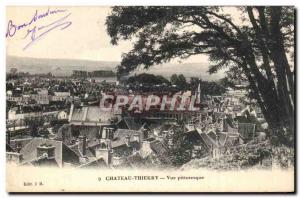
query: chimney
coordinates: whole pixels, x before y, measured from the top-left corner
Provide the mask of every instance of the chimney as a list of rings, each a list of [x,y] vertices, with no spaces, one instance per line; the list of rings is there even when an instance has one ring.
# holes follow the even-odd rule
[[[69,118],[69,122],[71,122],[72,115],[74,110],[74,103],[72,102],[70,110]]]
[[[144,140],[148,138],[149,138],[148,130],[144,128],[145,129],[142,129],[143,134],[143,138]]]
[[[139,143],[140,141],[140,134],[136,133],[133,135],[133,141],[135,141]]]
[[[112,154],[111,150],[110,150],[107,145],[105,148],[100,148],[96,150],[95,149],[95,154],[96,158],[100,159],[101,157],[104,160],[107,165],[110,165],[111,164]]]
[[[148,156],[153,152],[151,148],[150,142],[148,141],[142,141],[141,146],[140,152],[139,150],[141,156],[144,158]]]
[[[50,158],[54,158],[55,154],[55,146],[54,146],[50,144],[45,143],[40,145],[37,148],[37,156],[38,158],[43,157],[47,157],[48,159]]]
[[[86,138],[87,140],[86,136],[79,136],[79,147],[80,151],[84,157],[86,154],[86,149],[87,145]]]
[[[101,139],[106,139],[107,138],[108,128],[107,127],[103,127],[101,137]]]
[[[103,133],[102,137],[103,139],[107,139],[108,128],[106,127],[103,128]]]
[[[21,153],[20,152],[22,148],[22,147],[21,143],[17,143],[17,148],[16,146],[17,153]]]
[[[106,134],[107,139],[108,139],[112,140],[113,138],[113,136],[114,128],[107,128],[107,136]]]
[[[130,143],[130,137],[131,136],[127,135],[125,137],[125,142],[128,147]]]
[[[106,134],[105,139],[109,139],[110,132],[110,128],[106,128]]]

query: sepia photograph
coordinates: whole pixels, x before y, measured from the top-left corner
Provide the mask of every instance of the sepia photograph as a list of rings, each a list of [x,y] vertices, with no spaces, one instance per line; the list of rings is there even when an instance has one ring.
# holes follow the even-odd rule
[[[296,10],[293,6],[100,6],[6,6],[5,34],[6,62],[5,84],[6,110],[6,192],[78,192],[109,193],[124,192],[130,193],[143,192],[169,193],[174,192],[219,193],[251,192],[256,193],[295,193],[296,100],[295,45]]]

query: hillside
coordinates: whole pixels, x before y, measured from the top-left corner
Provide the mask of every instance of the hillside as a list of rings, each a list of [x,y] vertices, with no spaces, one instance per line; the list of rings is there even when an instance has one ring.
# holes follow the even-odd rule
[[[7,70],[8,72],[13,67],[18,69],[18,71],[24,72],[28,72],[34,74],[46,73],[50,72],[56,76],[67,76],[71,75],[73,70],[85,70],[89,71],[98,70],[113,70],[117,66],[118,62],[96,61],[82,60],[60,59],[56,59],[28,58],[20,57],[8,56],[6,60]]]
[[[52,59],[19,57],[11,56],[7,56],[6,60],[6,64],[7,72],[9,72],[11,68],[17,68],[21,72],[28,72],[34,74],[47,73],[51,72],[54,76],[67,76],[71,75],[73,70],[85,70],[89,71],[100,70],[111,70],[115,71],[115,69],[119,62],[107,61],[92,61],[88,60],[66,59]],[[212,75],[207,74],[208,66],[206,63],[184,63],[180,64],[174,63],[167,63],[169,64],[157,65],[153,67],[148,70],[139,69],[136,73],[151,73],[157,75],[161,75],[168,78],[174,73],[178,74],[182,74],[187,77],[200,77],[205,80],[216,80],[222,78],[224,74],[222,72]]]

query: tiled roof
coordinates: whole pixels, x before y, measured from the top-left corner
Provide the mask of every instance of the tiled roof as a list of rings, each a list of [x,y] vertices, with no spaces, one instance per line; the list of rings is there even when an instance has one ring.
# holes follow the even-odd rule
[[[223,141],[221,142],[222,146],[234,146],[235,144],[236,139],[240,137],[239,133],[236,133],[228,132],[226,133],[221,133],[221,135],[225,136]]]
[[[69,146],[68,146],[78,157],[86,157],[90,158],[94,157],[94,156],[90,150],[91,149],[86,148],[86,154],[87,155],[83,156],[81,149],[80,151],[79,143],[73,145]]]
[[[155,140],[155,141],[150,142],[150,147],[154,152],[155,154],[163,156],[164,155],[168,152],[168,148],[162,144],[159,140]]]
[[[122,129],[118,129],[114,134],[114,137],[112,143],[111,141],[112,148],[114,148],[125,144],[125,137],[128,136],[130,137],[130,142],[133,142],[134,137],[133,139],[134,134],[138,133],[139,135],[140,133],[140,139],[142,134],[139,131],[135,130]]]
[[[169,157],[168,156],[168,148],[161,142],[157,140],[150,142],[150,147],[156,155],[160,161],[164,164],[170,164],[172,163]]]
[[[145,165],[145,158],[144,160],[138,152],[136,153],[135,153],[131,155],[126,158],[126,164],[127,162],[129,166],[130,164],[130,167],[135,167],[140,168],[140,167]]]
[[[101,111],[99,106],[86,106],[79,109],[74,109],[71,116],[71,121],[88,122],[95,122],[106,123],[114,116],[112,112],[108,111]]]
[[[85,118],[83,118],[84,114],[82,113],[85,112],[81,109],[74,109],[71,116],[71,120],[81,121]]]
[[[95,159],[88,162],[77,167],[78,168],[86,168],[101,167],[106,167],[106,168],[108,167],[104,160],[102,159],[104,158],[97,158],[99,159]]]
[[[256,125],[252,123],[240,123],[239,121],[238,127],[238,131],[241,136],[245,138],[250,138],[252,137],[254,132],[255,132],[255,127]]]
[[[216,133],[212,131],[211,131],[207,133],[208,136],[215,141],[216,141],[217,137],[216,139]]]
[[[106,114],[104,112],[100,112],[100,108],[96,107],[89,106],[91,107],[86,107],[87,111],[86,117],[85,121],[89,121],[93,122],[97,121],[96,122],[100,120],[98,119],[105,120],[105,116],[102,116]]]

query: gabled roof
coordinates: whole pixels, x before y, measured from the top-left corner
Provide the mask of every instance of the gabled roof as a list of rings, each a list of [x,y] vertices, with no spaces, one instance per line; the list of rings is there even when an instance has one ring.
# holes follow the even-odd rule
[[[134,134],[139,134],[141,139],[141,135],[142,135],[140,131],[135,130],[123,129],[119,129],[114,133],[114,137],[112,142],[111,143],[112,148],[118,147],[127,143],[125,142],[126,138],[124,137],[129,136],[130,138],[130,142],[133,142],[134,141],[134,137],[133,139]]]
[[[136,122],[133,117],[124,117],[123,119],[126,124],[128,128],[128,129],[133,130],[139,130],[142,126],[143,124]]]
[[[220,133],[220,142],[222,146],[234,146],[235,142],[236,139],[240,137],[239,133],[236,133],[229,132],[225,133]]]
[[[39,138],[35,138],[33,139],[21,149],[20,153],[22,154],[24,159],[24,163],[29,162],[31,162],[37,159],[37,147],[41,145],[42,144],[50,144],[53,146],[55,146],[55,151],[54,158],[59,167],[62,167],[62,160],[63,162],[62,155],[62,145],[63,145],[61,141],[52,140],[50,139]]]
[[[206,146],[209,148],[217,147],[218,146],[216,142],[210,137],[205,133],[201,133],[199,134]]]
[[[56,135],[55,139],[59,140],[63,140],[63,134],[65,138],[64,143],[68,145],[72,142],[71,141],[76,139],[78,135],[86,136],[87,138],[91,140],[97,138],[99,138],[99,135],[101,135],[101,126],[89,125],[78,125],[66,124],[59,128],[59,129]],[[76,132],[78,133],[73,133]]]
[[[75,156],[82,157],[87,157],[90,158],[95,156],[91,153],[90,149],[86,148],[86,155],[84,156],[83,155],[81,150],[80,149],[79,143],[76,144],[68,146],[67,147],[77,155]]]
[[[226,143],[228,138],[228,134],[226,133],[220,133],[218,134],[219,136],[219,140],[220,146],[224,146]]]
[[[211,131],[210,130],[207,134],[209,137],[215,141],[217,140],[217,137],[215,132]]]
[[[16,139],[12,139],[10,142],[10,146],[15,150],[19,149],[17,148],[22,148],[32,140],[33,139],[31,136],[28,138],[26,137],[21,139],[21,138]]]
[[[76,152],[76,149],[71,149],[71,148],[60,141],[50,139],[38,138],[33,138],[30,142],[23,147],[20,152],[23,156],[24,160],[22,164],[30,164],[34,165],[35,164],[42,163],[46,165],[49,162],[50,165],[57,164],[58,167],[62,167],[63,165],[64,158],[64,154],[67,154],[69,158],[70,157],[69,155],[73,153],[73,157],[75,156],[80,157],[80,156],[79,152]],[[51,145],[55,147],[54,154],[54,158],[46,158],[42,156],[40,157],[37,156],[37,147],[41,145],[44,144]],[[53,160],[53,163],[49,161]]]

